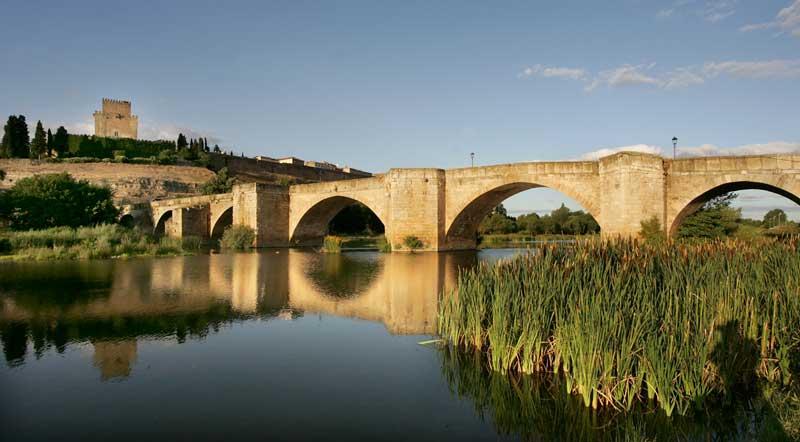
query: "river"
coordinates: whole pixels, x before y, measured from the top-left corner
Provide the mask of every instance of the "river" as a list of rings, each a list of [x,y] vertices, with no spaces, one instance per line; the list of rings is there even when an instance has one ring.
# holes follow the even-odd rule
[[[0,264],[0,332],[5,362],[0,364],[0,440],[136,440],[159,439],[224,440],[583,440],[657,434],[665,428],[697,441],[726,434],[745,437],[758,429],[759,416],[747,412],[745,421],[736,413],[704,419],[667,419],[649,411],[622,419],[588,411],[558,388],[531,378],[516,379],[486,372],[476,358],[425,342],[435,339],[438,295],[454,286],[459,269],[522,252],[509,249],[456,253],[381,254],[376,252],[351,252],[329,255],[294,250],[269,250],[258,253],[218,254],[183,257],[65,262],[21,262]]]

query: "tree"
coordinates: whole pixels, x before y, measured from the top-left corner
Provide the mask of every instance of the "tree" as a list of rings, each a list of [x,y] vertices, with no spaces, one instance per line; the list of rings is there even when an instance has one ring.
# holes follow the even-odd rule
[[[731,207],[731,203],[738,195],[734,193],[730,193],[713,198],[706,203],[697,211],[687,217],[680,226],[678,230],[678,237],[685,238],[719,238],[733,234],[738,228],[741,217],[741,213],[740,209],[735,209]]]
[[[640,221],[641,229],[639,233],[640,237],[647,242],[656,243],[662,242],[667,238],[661,226],[660,220],[655,215],[650,218],[651,219]]]
[[[46,133],[43,128],[41,121],[38,121],[36,126],[35,133],[33,140],[30,147],[30,157],[33,159],[39,159],[46,153],[47,149],[47,142]]]
[[[64,126],[59,126],[54,136],[53,141],[53,150],[59,158],[68,152],[69,136],[67,131]]]
[[[478,233],[483,234],[512,233],[517,231],[517,227],[516,220],[512,217],[508,216],[507,211],[501,203],[493,209],[491,214],[484,218],[478,226]]]
[[[227,168],[221,168],[213,178],[201,185],[200,191],[205,195],[225,193],[229,193],[232,191],[232,187],[235,181],[235,177],[229,177]]]
[[[0,196],[0,206],[8,219],[10,228],[17,230],[40,229],[61,226],[77,227],[116,222],[118,211],[113,203],[111,189],[107,187],[95,186],[84,180],[76,181],[68,173],[38,175],[18,180],[12,188]]]
[[[771,228],[787,223],[788,219],[787,215],[783,210],[779,209],[773,209],[766,213],[763,219],[763,225],[767,228]]]
[[[48,128],[46,136],[47,141],[46,143],[47,147],[46,152],[47,156],[52,157],[54,149],[53,147],[54,145],[54,138],[52,133],[50,129]]]
[[[185,136],[181,133],[179,133],[179,135],[177,139],[177,149],[179,150],[187,148],[187,141]]]
[[[216,153],[222,153],[222,152],[218,145],[216,144],[215,143],[214,150],[212,150]]]
[[[2,140],[2,146],[0,149],[0,156],[15,158],[25,158],[29,157],[30,151],[30,142],[27,124],[23,115],[16,116],[10,115],[4,128],[4,134]]]

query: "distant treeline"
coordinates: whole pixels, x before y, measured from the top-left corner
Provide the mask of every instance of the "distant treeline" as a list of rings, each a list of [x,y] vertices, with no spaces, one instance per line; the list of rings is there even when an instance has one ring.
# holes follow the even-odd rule
[[[564,235],[581,235],[599,233],[600,227],[596,221],[591,215],[580,210],[572,211],[563,204],[549,214],[541,216],[535,213],[524,214],[515,218],[508,215],[502,203],[481,221],[478,230],[480,234],[505,234],[522,232],[535,235],[549,234]]]
[[[160,163],[171,163],[177,158],[191,161],[199,159],[207,152],[224,153],[217,144],[210,148],[206,137],[187,139],[181,132],[175,140],[142,140],[126,138],[113,138],[71,134],[62,125],[53,132],[49,129],[45,130],[40,120],[36,123],[33,139],[31,139],[25,115],[11,115],[6,122],[0,147],[0,158],[27,158],[36,159],[59,158],[112,159],[151,159]]]

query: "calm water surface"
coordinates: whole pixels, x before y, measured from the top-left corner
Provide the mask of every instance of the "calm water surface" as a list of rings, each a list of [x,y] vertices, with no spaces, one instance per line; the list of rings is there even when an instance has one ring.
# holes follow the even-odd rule
[[[432,338],[436,328],[438,294],[453,286],[459,268],[515,254],[520,250],[487,250],[476,253],[385,254],[358,252],[330,255],[284,250],[260,253],[104,261],[0,264],[0,332],[5,362],[0,365],[0,440],[141,440],[146,439],[245,440],[577,440],[625,437],[673,428],[698,441],[727,432],[745,441],[759,418],[753,416],[685,422],[665,420],[656,413],[642,413],[642,417],[613,422],[591,413],[562,391],[529,378],[515,379],[486,372],[474,357],[419,343]]]

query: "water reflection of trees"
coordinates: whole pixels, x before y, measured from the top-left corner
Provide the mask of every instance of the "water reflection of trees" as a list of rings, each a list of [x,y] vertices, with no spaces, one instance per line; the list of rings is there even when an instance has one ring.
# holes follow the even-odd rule
[[[546,375],[537,377],[493,372],[486,367],[485,355],[473,352],[463,352],[447,346],[440,350],[443,375],[451,391],[461,398],[470,400],[479,416],[492,422],[498,433],[535,441],[638,440],[734,441],[767,440],[781,441],[792,440],[783,427],[787,419],[800,417],[797,399],[798,392],[772,391],[771,395],[736,401],[710,409],[700,410],[692,416],[668,418],[654,406],[645,404],[629,413],[595,410],[583,406],[579,398],[568,394],[564,384],[555,377]],[[773,403],[783,404],[780,410],[773,410]]]
[[[368,252],[364,253],[342,254],[307,254],[309,266],[307,276],[319,290],[324,295],[340,299],[357,297],[370,286],[382,270],[383,260],[375,257],[376,253]]]
[[[163,340],[175,339],[179,344],[191,339],[202,339],[211,333],[219,332],[222,328],[235,322],[256,318],[271,318],[282,312],[278,309],[264,310],[247,314],[236,311],[228,303],[218,303],[205,310],[185,313],[142,315],[122,315],[95,318],[79,317],[48,318],[42,320],[34,319],[27,321],[0,321],[0,339],[7,364],[14,366],[24,363],[29,345],[32,344],[34,356],[38,359],[51,348],[62,354],[69,344],[93,342],[110,342],[135,341],[143,338]]]

